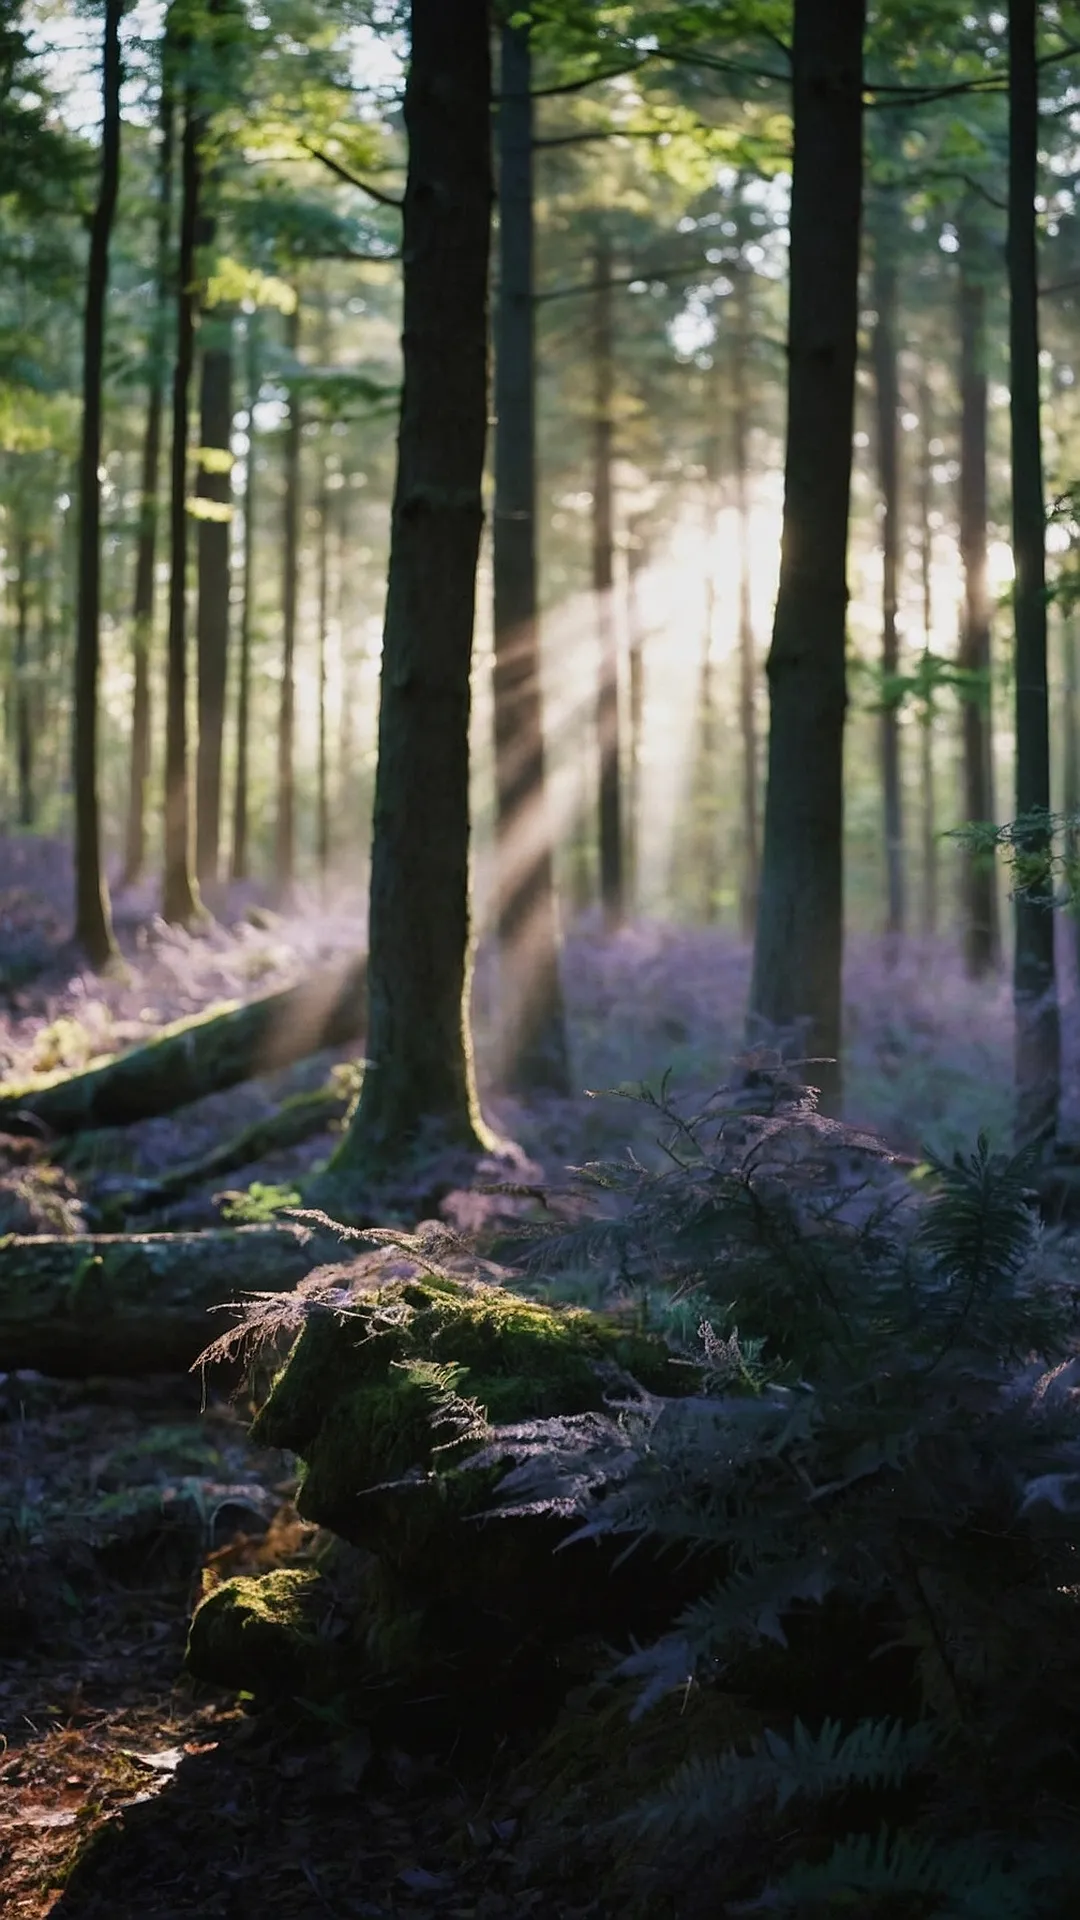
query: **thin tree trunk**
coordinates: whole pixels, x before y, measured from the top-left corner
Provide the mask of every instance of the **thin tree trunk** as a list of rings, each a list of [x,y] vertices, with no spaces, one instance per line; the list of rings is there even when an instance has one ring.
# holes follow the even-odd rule
[[[166,68],[171,49],[163,43],[159,130],[156,305],[150,343],[151,355],[141,469],[139,517],[132,623],[133,684],[129,786],[123,883],[129,886],[141,877],[146,857],[146,806],[150,775],[151,737],[149,666],[153,627],[159,501],[158,494],[165,392],[165,338],[173,175],[174,109],[170,80]]]
[[[501,1080],[512,1090],[569,1092],[569,1071],[559,961],[559,930],[546,769],[537,594],[533,166],[533,122],[528,28],[504,27],[501,39],[501,94],[498,118],[499,178],[499,290],[495,321],[495,491],[493,533],[494,627],[494,723],[496,806],[496,910],[501,969]]]
[[[642,745],[643,741],[645,697],[644,676],[644,649],[646,637],[641,602],[640,577],[647,561],[647,549],[643,519],[631,523],[628,540],[626,585],[627,613],[629,734],[626,823],[627,831],[627,897],[630,913],[641,911],[642,840],[641,829]]]
[[[971,207],[961,230],[960,270],[961,434],[959,490],[959,540],[965,587],[958,663],[970,680],[962,693],[964,814],[966,822],[993,821],[991,674],[991,608],[987,572],[987,409],[986,244],[980,229],[980,214]],[[969,977],[980,978],[998,968],[1001,956],[1000,923],[993,855],[968,851],[964,856],[964,959]]]
[[[829,1111],[842,1103],[843,749],[845,710],[846,568],[857,335],[862,149],[862,53],[866,0],[796,0],[793,43],[794,162],[790,227],[790,294],[785,498],[780,581],[768,667],[771,711],[761,888],[751,998],[754,1030],[823,1063],[809,1070]]]
[[[318,545],[317,570],[318,622],[317,700],[318,705],[317,782],[316,858],[320,881],[325,894],[329,864],[329,813],[327,711],[327,666],[329,603],[329,530],[330,513],[329,456],[324,447],[321,458],[320,483],[318,505]]]
[[[719,330],[714,337],[711,365],[706,380],[708,418],[705,445],[705,535],[706,539],[705,604],[697,703],[698,732],[696,777],[691,795],[692,811],[690,845],[692,859],[700,885],[701,917],[707,926],[718,918],[721,877],[718,806],[718,721],[715,668],[713,658],[717,601],[717,536],[721,499],[720,482],[722,463],[721,427],[722,403]]]
[[[613,451],[614,349],[612,296],[612,253],[606,235],[597,239],[594,256],[593,370],[594,384],[593,453],[593,534],[592,573],[597,625],[599,665],[598,722],[599,750],[599,876],[601,901],[607,928],[618,927],[624,916],[624,862],[620,756],[621,730],[618,646],[613,587],[614,573],[614,514]]]
[[[1013,494],[1014,610],[1016,630],[1016,806],[1018,848],[1029,859],[1047,858],[1046,881],[1016,894],[1014,971],[1016,1126],[1018,1141],[1047,1143],[1057,1132],[1060,1089],[1060,1032],[1055,969],[1053,891],[1050,870],[1050,793],[1045,528],[1040,416],[1036,215],[1038,123],[1036,44],[1037,0],[1009,0],[1010,111],[1008,263],[1010,295],[1010,406]]]
[[[898,292],[897,227],[900,220],[895,188],[887,187],[880,191],[874,253],[874,295],[877,318],[873,335],[873,352],[879,481],[882,500],[882,637],[881,648],[882,704],[880,737],[886,889],[886,955],[895,961],[896,947],[905,930],[905,902],[900,738],[897,682],[899,662],[898,601],[900,546],[899,396],[897,322]]]
[[[196,874],[200,888],[215,892],[219,879],[222,800],[222,764],[230,616],[232,479],[231,475],[232,397],[232,314],[222,312],[204,321],[201,371],[199,476],[195,493],[211,513],[197,522],[197,612],[196,635],[198,738],[196,761]]]
[[[78,601],[74,686],[73,772],[75,805],[75,939],[95,968],[108,964],[115,955],[107,887],[101,859],[97,763],[100,643],[101,549],[101,465],[104,337],[110,243],[119,186],[121,113],[120,103],[121,63],[119,36],[124,0],[105,0],[102,83],[103,122],[100,191],[91,226],[84,321],[83,409],[79,473],[79,508]]]
[[[246,369],[248,422],[243,536],[242,591],[239,639],[237,707],[236,714],[236,759],[231,871],[233,881],[248,878],[248,810],[252,620],[253,614],[256,486],[255,480],[257,452],[255,414],[261,384],[256,316],[254,312],[246,318]]]
[[[18,788],[17,816],[20,827],[28,829],[34,825],[33,738],[34,727],[31,698],[29,650],[29,622],[31,545],[27,531],[21,526],[15,541],[15,604],[16,618],[14,642],[15,723]]]
[[[1066,850],[1073,922],[1073,950],[1075,967],[1080,978],[1080,658],[1078,654],[1075,609],[1068,605],[1062,610],[1061,629],[1065,684],[1062,745],[1063,783],[1063,807],[1066,817]]]
[[[760,865],[758,803],[757,700],[757,661],[751,597],[751,520],[749,496],[749,444],[750,424],[749,363],[751,339],[750,269],[743,263],[735,275],[735,320],[732,368],[733,385],[732,408],[734,471],[740,545],[739,600],[739,715],[742,764],[741,805],[742,862],[740,894],[740,924],[745,937],[752,937],[756,921]]]
[[[198,915],[198,897],[190,866],[190,813],[187,741],[187,569],[188,535],[187,484],[190,392],[193,363],[196,303],[196,239],[199,217],[200,183],[199,140],[203,125],[197,113],[194,89],[189,80],[185,90],[181,166],[181,205],[178,271],[176,350],[173,382],[170,521],[170,574],[167,652],[163,914],[167,922],[188,924]]]
[[[370,907],[370,1060],[354,1119],[333,1164],[341,1172],[386,1167],[420,1140],[435,1137],[475,1148],[491,1145],[479,1115],[468,1034],[470,677],[487,408],[487,283],[491,217],[490,54],[487,0],[412,0],[412,56],[404,98],[409,157],[403,219],[404,301],[404,376],[383,652]]]
[[[921,456],[919,490],[919,557],[924,641],[922,666],[924,683],[920,716],[920,762],[922,850],[922,932],[929,938],[937,933],[939,902],[939,877],[934,750],[935,699],[932,676],[933,642],[933,597],[932,590],[933,534],[931,515],[933,508],[933,407],[929,384],[924,376],[919,388],[918,407],[921,425]]]
[[[299,395],[294,386],[290,389],[284,446],[283,563],[282,586],[282,672],[277,747],[276,883],[281,899],[287,902],[295,879],[295,652],[299,575],[299,532],[302,419]],[[300,346],[300,295],[286,321],[285,344],[295,372]]]
[[[338,771],[336,790],[336,808],[339,819],[346,822],[350,808],[359,808],[359,785],[354,774],[357,752],[356,727],[356,669],[355,648],[350,636],[348,603],[350,536],[349,491],[347,476],[343,476],[346,482],[339,491],[337,535],[337,571],[336,594],[339,648],[339,669],[341,693],[337,747]],[[355,851],[353,836],[347,829],[341,850]]]

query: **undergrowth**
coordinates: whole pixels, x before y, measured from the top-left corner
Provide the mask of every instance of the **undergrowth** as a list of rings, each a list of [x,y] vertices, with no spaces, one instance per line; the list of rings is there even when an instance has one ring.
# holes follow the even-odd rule
[[[574,1520],[570,1545],[599,1540],[669,1552],[673,1567],[703,1566],[700,1590],[658,1640],[630,1649],[602,1679],[635,1689],[624,1738],[646,1738],[650,1715],[689,1690],[725,1693],[753,1707],[761,1733],[716,1747],[689,1737],[681,1760],[632,1807],[585,1813],[591,1847],[640,1873],[634,1885],[667,1889],[644,1910],[949,1915],[985,1920],[1072,1911],[1079,1892],[1080,1726],[1080,1365],[1075,1344],[1076,1298],[1034,1213],[1027,1160],[994,1155],[983,1138],[971,1152],[902,1169],[878,1142],[825,1119],[761,1067],[689,1116],[666,1095],[647,1096],[664,1138],[659,1170],[630,1159],[582,1168],[545,1221],[521,1228],[509,1281],[525,1291],[570,1292],[664,1333],[697,1382],[684,1397],[615,1388],[605,1414],[495,1425],[469,1402],[471,1464],[503,1470],[493,1513]],[[461,1434],[463,1385],[430,1381],[437,1416]]]

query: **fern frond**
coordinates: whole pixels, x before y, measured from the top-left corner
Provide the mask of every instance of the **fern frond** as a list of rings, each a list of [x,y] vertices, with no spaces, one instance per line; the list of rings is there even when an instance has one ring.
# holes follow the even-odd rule
[[[816,1735],[797,1720],[790,1743],[770,1729],[749,1755],[729,1753],[686,1761],[675,1773],[661,1796],[639,1807],[630,1818],[666,1832],[712,1830],[756,1803],[771,1803],[779,1813],[794,1799],[819,1799],[857,1787],[893,1787],[928,1761],[933,1746],[928,1728],[922,1724],[909,1728],[894,1720],[865,1720],[846,1733],[838,1721],[827,1720]]]
[[[931,1912],[957,1920],[1029,1920],[1048,1911],[1033,1888],[1030,1871],[1011,1871],[994,1861],[989,1846],[978,1841],[949,1846],[884,1827],[875,1835],[852,1835],[838,1843],[824,1862],[798,1865],[765,1892],[760,1901],[740,1907],[737,1912],[792,1911],[804,1916],[815,1905],[849,1904],[853,1897],[919,1897],[935,1901]]]

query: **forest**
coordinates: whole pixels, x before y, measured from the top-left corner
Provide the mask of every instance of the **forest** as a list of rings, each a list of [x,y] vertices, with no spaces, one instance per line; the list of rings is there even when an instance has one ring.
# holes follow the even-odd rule
[[[1052,0],[0,0],[0,1911],[14,1920],[708,1920],[751,1913],[889,1920],[1063,1920],[1080,1912],[1080,1002],[1080,5]]]

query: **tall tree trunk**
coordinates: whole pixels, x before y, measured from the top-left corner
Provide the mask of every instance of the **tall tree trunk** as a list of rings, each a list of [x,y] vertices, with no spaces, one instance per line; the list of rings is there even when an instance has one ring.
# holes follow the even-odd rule
[[[593,531],[592,574],[598,637],[599,675],[598,709],[599,763],[599,881],[604,920],[609,929],[618,926],[624,917],[624,862],[620,754],[621,727],[618,646],[614,599],[614,508],[613,447],[614,353],[611,245],[603,234],[596,241],[594,259],[593,368],[594,386],[593,443]]]
[[[239,636],[235,784],[231,866],[233,881],[248,878],[248,804],[250,721],[251,650],[254,587],[256,434],[255,415],[261,384],[256,313],[252,312],[246,318],[246,370],[248,419],[245,475],[241,607]]]
[[[75,807],[75,938],[94,967],[105,966],[115,955],[107,887],[101,860],[97,760],[100,643],[101,495],[99,472],[101,465],[104,329],[110,243],[119,186],[121,109],[120,104],[121,64],[119,39],[123,0],[105,0],[102,81],[102,151],[99,195],[91,226],[84,320],[83,409],[79,469],[78,603],[74,684],[73,772]]]
[[[339,669],[341,692],[337,747],[336,813],[345,822],[350,808],[360,809],[360,785],[354,774],[357,756],[356,729],[356,650],[349,617],[349,565],[351,526],[349,511],[349,487],[347,482],[339,491],[337,534],[337,569],[336,592],[339,650]],[[350,854],[355,852],[355,837],[347,830],[340,848]]]
[[[295,877],[295,655],[299,573],[299,533],[302,418],[299,394],[294,386],[290,388],[284,443],[284,465],[282,609],[282,672],[277,745],[276,885],[283,901],[289,900]],[[300,305],[298,292],[296,304],[286,320],[285,343],[295,372],[300,347]]]
[[[1016,894],[1014,971],[1016,1130],[1020,1143],[1049,1141],[1057,1131],[1060,1088],[1060,1031],[1055,969],[1053,891],[1049,862],[1051,838],[1044,501],[1040,414],[1036,213],[1038,126],[1036,42],[1037,0],[1009,0],[1010,111],[1008,257],[1010,297],[1010,405],[1013,494],[1014,609],[1016,632],[1016,807],[1018,847],[1027,858],[1047,859],[1045,882]]]
[[[149,345],[151,354],[141,468],[139,516],[132,622],[133,685],[129,785],[123,876],[125,886],[134,883],[142,874],[146,857],[146,805],[150,775],[151,733],[149,666],[153,627],[159,501],[158,494],[165,392],[165,343],[173,174],[174,106],[167,66],[171,50],[163,40],[159,128],[157,232],[157,276],[154,317]]]
[[[1062,739],[1063,789],[1063,808],[1067,819],[1066,842],[1069,887],[1072,900],[1074,965],[1080,978],[1080,658],[1078,654],[1075,608],[1069,606],[1062,610],[1061,629],[1065,684]]]
[[[326,448],[322,450],[318,507],[318,543],[317,576],[318,620],[317,698],[318,707],[316,859],[321,884],[325,893],[329,864],[329,805],[327,717],[327,654],[328,650],[330,509],[329,456]]]
[[[702,919],[707,926],[718,918],[721,877],[718,806],[719,734],[715,664],[713,658],[717,600],[717,538],[721,499],[721,422],[723,414],[719,325],[712,348],[712,364],[706,377],[707,417],[704,500],[706,553],[704,618],[697,701],[697,763],[691,792],[690,855],[694,870],[689,879],[699,879]]]
[[[751,521],[749,495],[749,445],[750,423],[749,366],[751,338],[750,291],[752,272],[743,262],[735,275],[732,375],[732,415],[734,470],[740,546],[738,655],[739,665],[739,719],[742,766],[741,803],[742,866],[740,892],[740,924],[745,937],[752,937],[756,922],[760,865],[758,803],[757,697],[757,661],[751,597]]]
[[[403,333],[404,374],[383,652],[370,905],[368,1069],[353,1121],[334,1163],[342,1171],[386,1166],[426,1135],[478,1148],[491,1144],[479,1116],[468,1031],[470,678],[487,407],[487,285],[492,196],[489,21],[486,0],[413,0],[411,56],[404,111],[410,151],[403,215],[404,304]]]
[[[173,381],[170,520],[170,573],[167,654],[164,837],[163,918],[172,923],[187,924],[198,914],[198,897],[190,866],[190,813],[187,741],[187,574],[188,528],[187,489],[190,389],[193,364],[196,305],[196,236],[199,222],[200,180],[199,142],[202,128],[191,81],[185,87],[181,164],[181,204],[178,267],[176,349]]]
[[[645,698],[644,675],[644,652],[646,633],[641,602],[640,577],[647,562],[647,547],[643,517],[630,524],[627,554],[626,594],[629,726],[626,823],[627,833],[627,898],[630,913],[641,911],[642,893],[641,883],[642,865],[641,812],[642,756]]]
[[[222,800],[222,757],[230,625],[232,476],[232,313],[223,311],[204,321],[201,370],[199,475],[195,492],[209,513],[197,521],[197,612],[196,635],[198,736],[196,766],[196,875],[201,889],[215,890],[219,879]]]
[[[559,959],[559,931],[546,770],[537,594],[533,168],[533,123],[528,28],[502,29],[499,122],[499,269],[495,332],[495,490],[493,532],[494,626],[494,723],[496,806],[496,908],[500,961],[500,1070],[503,1083],[517,1092],[542,1087],[564,1094],[570,1089]]]
[[[846,567],[857,337],[862,148],[862,60],[865,0],[796,0],[793,42],[794,155],[790,235],[788,407],[781,573],[768,668],[771,714],[761,887],[751,997],[755,1030],[768,1036],[792,1036],[799,1053],[826,1062],[811,1069],[827,1110],[839,1110],[842,1101],[843,749],[845,710]]]
[[[931,516],[933,509],[933,405],[929,384],[925,374],[919,385],[918,408],[921,426],[919,493],[919,552],[923,631],[924,637],[922,667],[924,681],[920,713],[920,758],[922,865],[922,933],[929,938],[936,934],[938,922],[939,882],[934,745],[935,696],[932,676],[933,654],[933,595],[932,591],[933,535]]]
[[[32,709],[29,652],[29,627],[31,544],[26,527],[20,527],[15,542],[15,600],[14,671],[16,756],[18,784],[18,805],[17,816],[20,827],[28,829],[34,825],[33,740],[34,723]]]
[[[958,664],[970,678],[962,696],[964,815],[968,823],[993,820],[991,677],[991,607],[987,573],[987,437],[988,417],[986,296],[987,250],[978,212],[972,205],[961,228],[960,277],[961,430],[959,492],[959,541],[964,577],[964,595]],[[1001,955],[1000,922],[993,856],[989,853],[967,852],[964,856],[964,959],[969,977],[980,978],[998,967]]]
[[[877,315],[873,336],[873,353],[879,481],[882,501],[882,703],[880,739],[886,884],[885,949],[892,960],[905,928],[905,903],[899,713],[897,682],[899,661],[898,600],[900,549],[899,390],[897,323],[898,293],[898,230],[900,215],[896,188],[889,184],[879,192],[874,250],[874,298]]]

